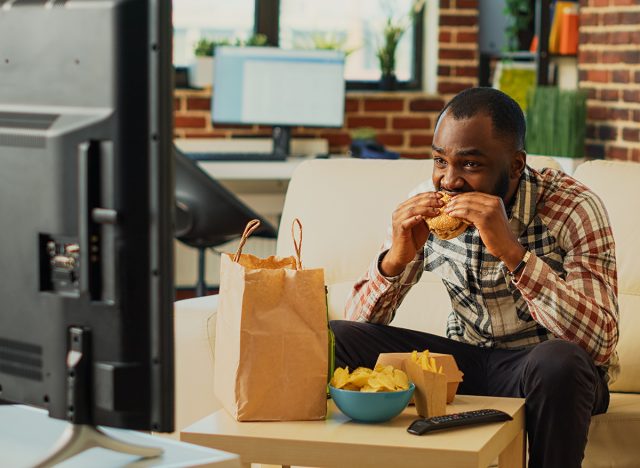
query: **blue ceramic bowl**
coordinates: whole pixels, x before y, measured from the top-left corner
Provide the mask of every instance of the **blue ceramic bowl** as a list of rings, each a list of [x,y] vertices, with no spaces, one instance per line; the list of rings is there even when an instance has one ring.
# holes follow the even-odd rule
[[[370,423],[388,421],[401,413],[407,406],[415,389],[415,385],[411,381],[409,389],[405,390],[390,392],[379,392],[373,393],[338,389],[329,385],[330,394],[336,405],[346,416],[356,421]]]

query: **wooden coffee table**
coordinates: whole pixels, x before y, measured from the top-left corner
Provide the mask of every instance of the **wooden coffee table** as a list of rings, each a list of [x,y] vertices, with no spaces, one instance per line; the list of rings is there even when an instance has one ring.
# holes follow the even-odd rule
[[[453,429],[420,436],[409,435],[406,429],[417,416],[413,406],[407,408],[401,415],[386,423],[365,424],[352,421],[341,413],[330,399],[328,403],[328,418],[322,421],[272,422],[237,422],[224,410],[220,410],[181,431],[181,440],[187,442],[239,454],[243,464],[257,463],[304,466],[435,467],[487,467],[498,457],[500,467],[523,467],[525,462],[525,418],[524,399],[458,395],[452,404],[447,406],[447,412],[452,413],[484,408],[494,408],[504,411],[514,417],[511,421]]]

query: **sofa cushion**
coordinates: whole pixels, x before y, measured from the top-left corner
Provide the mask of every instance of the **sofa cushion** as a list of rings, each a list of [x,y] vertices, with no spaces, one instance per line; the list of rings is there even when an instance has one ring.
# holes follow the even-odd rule
[[[585,458],[582,468],[610,467],[621,468],[628,468],[637,467],[640,459],[640,445],[637,440],[640,432],[640,395],[634,394],[612,393],[608,413],[592,417],[589,433],[589,439],[585,453]]]
[[[623,293],[619,295],[619,311],[620,315],[619,324],[620,335],[617,350],[620,361],[620,374],[610,387],[611,390],[615,391],[640,393],[640,295],[634,294],[625,294]]]

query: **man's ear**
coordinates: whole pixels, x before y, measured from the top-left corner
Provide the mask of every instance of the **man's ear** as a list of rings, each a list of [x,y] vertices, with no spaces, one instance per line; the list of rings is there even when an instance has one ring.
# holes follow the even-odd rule
[[[526,164],[526,153],[523,149],[518,151],[516,151],[512,158],[510,175],[512,179],[519,179],[524,171]]]

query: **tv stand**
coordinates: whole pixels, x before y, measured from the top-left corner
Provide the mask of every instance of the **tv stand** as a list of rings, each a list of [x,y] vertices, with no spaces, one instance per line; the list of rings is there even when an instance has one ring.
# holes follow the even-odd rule
[[[163,449],[158,447],[149,447],[125,442],[112,437],[94,426],[81,424],[71,424],[65,431],[58,441],[51,453],[35,465],[36,468],[46,468],[51,467],[75,455],[92,448],[103,448],[144,458],[151,458],[163,455]]]
[[[73,326],[68,329],[68,350],[66,362],[67,370],[67,419],[71,424],[64,432],[50,453],[34,466],[40,468],[51,467],[73,456],[91,448],[98,447],[147,458],[161,456],[163,452],[162,448],[148,447],[129,443],[113,438],[94,426],[91,416],[92,394],[90,385],[92,368],[91,349],[91,331],[84,328]]]

